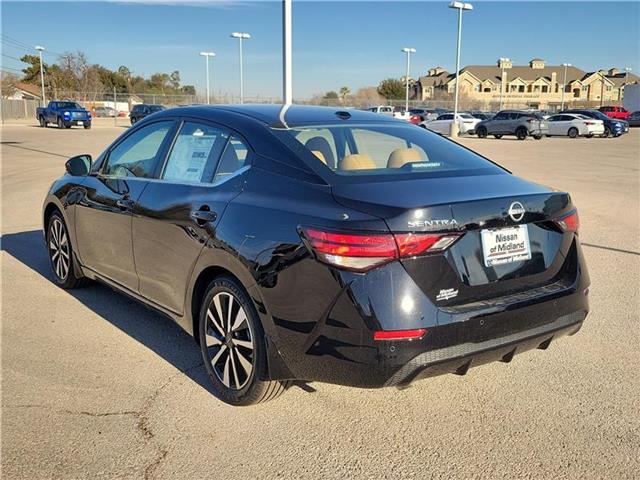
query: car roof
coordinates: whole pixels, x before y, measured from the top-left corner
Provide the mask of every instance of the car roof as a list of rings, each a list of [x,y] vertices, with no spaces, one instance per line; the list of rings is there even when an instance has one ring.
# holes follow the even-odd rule
[[[289,127],[314,124],[331,124],[340,123],[348,120],[354,122],[407,124],[405,121],[396,119],[371,112],[353,109],[304,105],[260,104],[244,104],[242,105],[197,105],[166,110],[158,115],[193,115],[205,118],[216,112],[234,113],[245,117],[249,117],[259,122],[275,127]]]

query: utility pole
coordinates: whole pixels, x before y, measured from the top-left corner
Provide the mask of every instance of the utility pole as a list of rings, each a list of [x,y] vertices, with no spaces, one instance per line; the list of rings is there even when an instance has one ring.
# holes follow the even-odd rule
[[[458,117],[459,80],[460,60],[461,35],[462,25],[462,10],[473,10],[473,5],[469,3],[465,3],[458,1],[453,1],[449,4],[449,8],[458,10],[458,31],[457,38],[456,61],[455,89],[454,110],[454,118],[451,127],[451,131],[450,133],[452,137],[457,136],[459,132]]]
[[[233,32],[231,35],[232,38],[239,38],[239,59],[240,81],[240,104],[244,103],[243,73],[243,40],[250,39],[251,37],[250,33],[237,32]]]
[[[564,68],[564,73],[562,89],[561,96],[561,111],[564,110],[564,99],[566,87],[567,73],[567,67],[569,67],[572,65],[569,63],[563,63],[562,65]]]
[[[499,110],[503,110],[503,101],[504,89],[506,88],[506,84],[504,80],[505,72],[504,64],[510,61],[510,59],[508,58],[501,57],[499,60],[501,68],[501,78],[500,97],[500,101]]]
[[[39,52],[40,68],[41,86],[42,94],[42,98],[43,106],[46,106],[45,90],[44,81],[44,74],[43,67],[42,52],[44,49],[44,47],[38,45],[34,48]]]
[[[207,104],[210,104],[210,85],[209,62],[209,58],[215,56],[215,52],[200,52],[200,55],[205,57],[206,61],[206,90]]]

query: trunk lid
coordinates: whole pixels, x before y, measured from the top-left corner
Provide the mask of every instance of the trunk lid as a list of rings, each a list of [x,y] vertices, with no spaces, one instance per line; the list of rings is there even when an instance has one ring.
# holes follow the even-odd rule
[[[459,305],[493,298],[536,288],[556,280],[561,275],[573,240],[573,233],[565,233],[552,221],[573,209],[569,195],[529,182],[508,174],[495,175],[433,178],[400,181],[334,185],[333,192],[336,200],[343,205],[382,218],[392,232],[424,232],[465,231],[464,235],[443,253],[402,259],[402,264],[419,287],[438,306]],[[487,267],[483,245],[483,230],[495,235],[502,229],[524,225],[531,258]]]

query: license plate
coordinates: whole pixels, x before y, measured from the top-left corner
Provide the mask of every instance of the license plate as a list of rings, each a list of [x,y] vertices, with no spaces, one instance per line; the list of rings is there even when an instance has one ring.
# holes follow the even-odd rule
[[[79,126],[83,126],[83,121],[77,121],[77,125]]]
[[[527,225],[519,225],[519,226],[497,229],[486,229],[481,231],[481,236],[483,249],[484,263],[486,267],[490,267],[498,265],[531,259],[531,251]]]

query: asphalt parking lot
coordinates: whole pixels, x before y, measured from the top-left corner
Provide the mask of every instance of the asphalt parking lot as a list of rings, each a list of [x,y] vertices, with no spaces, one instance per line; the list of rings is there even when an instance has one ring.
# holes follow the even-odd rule
[[[98,154],[125,127],[113,127],[105,119],[90,130],[40,129],[33,125],[4,125],[2,133],[2,473],[5,478],[392,478],[637,478],[640,470],[640,372],[640,226],[640,128],[618,139],[549,138],[525,141],[466,138],[459,141],[528,179],[570,191],[581,215],[581,237],[591,276],[591,312],[579,334],[551,344],[548,350],[525,353],[508,364],[493,364],[471,370],[467,376],[445,376],[422,381],[407,389],[364,390],[314,383],[306,390],[295,386],[278,400],[255,407],[231,408],[212,396],[198,349],[189,337],[167,319],[102,286],[66,292],[53,285],[41,232],[41,204],[48,186],[63,172],[66,158],[76,153]]]

